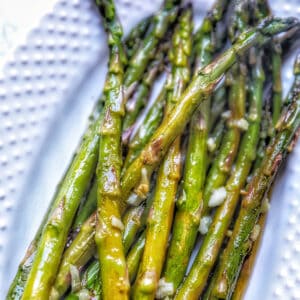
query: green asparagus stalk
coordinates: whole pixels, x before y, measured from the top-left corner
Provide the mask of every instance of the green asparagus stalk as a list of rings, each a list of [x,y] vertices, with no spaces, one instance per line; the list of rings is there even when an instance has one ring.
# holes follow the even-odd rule
[[[143,148],[147,143],[150,139],[153,134],[160,124],[163,117],[163,110],[165,102],[166,96],[166,90],[163,88],[158,95],[149,111],[146,115],[145,118],[140,126],[137,131],[132,138],[128,146],[128,152],[125,161],[123,169],[125,171],[128,167],[140,153]]]
[[[147,73],[138,87],[133,98],[131,98],[127,104],[130,102],[130,106],[133,108],[129,111],[127,108],[127,113],[123,121],[123,142],[128,139],[129,135],[133,128],[133,124],[138,116],[138,112],[142,109],[145,99],[149,97],[150,90],[154,80],[156,77],[162,65],[163,60],[164,56],[162,52],[159,52],[157,55],[155,60],[153,61],[148,69]],[[95,210],[97,205],[96,195],[97,187],[96,182],[94,182],[89,192],[86,200],[85,200],[76,217],[73,226],[73,231],[78,232],[80,227],[88,218]],[[132,32],[138,31],[141,28],[135,28]],[[142,23],[137,25],[143,25],[143,21]],[[133,39],[133,36],[130,37]],[[147,19],[145,22],[149,20]],[[130,34],[133,35],[133,33]]]
[[[66,292],[71,282],[70,265],[80,270],[91,260],[96,251],[95,238],[96,216],[96,211],[83,224],[74,240],[64,254],[60,266],[54,286],[57,292],[62,295]],[[133,243],[138,231],[145,226],[146,220],[152,201],[152,197],[151,194],[146,204],[144,204],[139,207],[133,207],[124,215],[123,219],[124,229],[122,238],[125,254],[126,254]],[[92,277],[96,281],[98,279],[97,274],[98,273],[90,271],[96,276],[87,275],[85,276],[90,278],[89,282],[92,284]],[[94,264],[98,265],[98,271],[99,269],[99,264],[97,260]],[[85,271],[85,274],[90,272],[88,267],[88,271]],[[96,282],[92,285],[98,286]],[[143,209],[145,205],[147,209]],[[93,267],[94,270],[97,267]]]
[[[138,271],[139,265],[143,252],[145,244],[145,233],[144,231],[133,246],[128,254],[127,259],[128,270],[130,281],[130,282],[134,282],[135,279]]]
[[[220,146],[224,132],[225,126],[225,122],[224,118],[220,118],[220,119],[213,130],[208,139],[207,142],[208,151],[209,151],[211,155],[209,156],[213,157],[216,152],[220,147]]]
[[[242,264],[246,255],[249,251],[252,243],[255,238],[255,225],[262,209],[262,201],[265,195],[268,191],[278,172],[280,166],[286,157],[290,145],[300,125],[300,86],[294,86],[292,102],[282,114],[276,126],[276,134],[266,151],[264,159],[261,166],[252,179],[242,200],[242,205],[235,223],[232,235],[223,253],[217,269],[217,276],[215,288],[213,290],[213,297],[220,299],[230,299]],[[300,74],[300,53],[295,64],[295,74],[298,78]]]
[[[73,300],[88,299],[99,300],[101,299],[102,289],[100,277],[99,261],[94,260],[88,267],[85,271],[82,277],[81,282],[81,287],[78,291],[74,292],[74,291],[69,294],[64,298],[67,300]]]
[[[71,283],[71,276],[70,267],[72,266],[77,269],[80,270],[85,266],[94,254],[96,252],[95,237],[96,217],[96,213],[93,213],[86,222],[84,222],[79,232],[74,240],[70,246],[65,252],[62,259],[53,287],[53,294],[57,297],[64,295]]]
[[[125,39],[124,42],[124,48],[126,52],[127,59],[130,59],[137,50],[140,45],[142,42],[142,40],[150,26],[153,21],[153,16],[146,17],[148,18],[143,19],[138,23],[133,28],[129,33]]]
[[[260,127],[262,106],[264,75],[261,63],[261,54],[256,52],[255,55],[251,55],[253,64],[255,57],[256,61],[252,69],[250,109],[248,117],[249,127],[245,133],[242,140],[237,159],[235,168],[224,189],[224,195],[219,195],[223,197],[223,203],[217,208],[211,224],[205,237],[189,274],[179,290],[175,299],[195,299],[201,295],[206,284],[209,275],[215,263],[225,237],[240,196],[240,191],[246,181],[252,165],[252,163],[255,158],[256,148],[259,138]]]
[[[164,57],[164,53],[160,49],[156,55],[156,58],[152,62],[147,70],[147,71],[133,96],[127,101],[126,106],[126,113],[123,122],[123,131],[122,140],[123,144],[127,144],[133,129],[133,125],[137,118],[140,111],[142,110],[146,103],[146,100],[149,99],[151,88],[153,84],[161,69]]]
[[[268,133],[272,122],[271,113],[271,109],[270,104],[268,100],[268,94],[263,98],[267,98],[267,101],[265,101],[264,112],[264,116],[265,116],[262,120],[260,136],[260,140],[257,149],[256,159],[254,163],[253,170],[255,170],[260,166],[265,154],[265,151],[267,144],[269,136]]]
[[[240,272],[240,273],[232,298],[232,300],[239,300],[243,298],[249,279],[253,269],[257,254],[260,244],[262,236],[262,231],[261,229],[259,235],[255,240],[251,249],[251,252],[249,256],[245,261]],[[267,216],[266,212],[263,212],[259,219],[258,224],[258,225],[260,229],[264,228],[264,227],[266,220],[266,216]],[[215,280],[216,282],[217,275],[216,273]]]
[[[202,69],[193,79],[182,95],[170,114],[166,117],[141,152],[124,173],[121,181],[123,201],[122,210],[124,211],[127,205],[126,201],[130,197],[137,197],[144,198],[149,190],[147,186],[143,185],[139,185],[143,174],[147,173],[148,177],[158,165],[169,147],[176,137],[182,133],[188,121],[195,110],[205,97],[205,96],[210,95],[216,85],[224,74],[234,63],[237,57],[242,55],[251,47],[256,45],[261,46],[267,42],[272,36],[298,25],[298,21],[293,18],[281,19],[275,18],[271,19],[269,18],[256,27],[245,32],[237,38],[235,44],[216,59],[210,64]]]
[[[90,116],[88,127],[81,141],[76,154],[74,156],[67,170],[58,186],[53,198],[45,215],[33,240],[30,244],[26,253],[18,268],[17,272],[6,297],[8,299],[21,299],[28,276],[32,268],[32,264],[35,257],[38,245],[44,228],[47,223],[49,218],[54,212],[53,207],[60,199],[64,199],[64,195],[68,194],[68,200],[80,201],[86,191],[86,187],[89,186],[90,177],[96,165],[95,154],[97,150],[99,138],[97,131],[99,124],[99,118],[103,103],[102,96],[95,106],[94,110]],[[71,194],[67,192],[71,190]]]
[[[115,8],[113,0],[96,2],[105,20],[106,29],[108,34],[108,43],[110,52],[109,56],[108,71],[104,88],[105,101],[103,121],[100,128],[100,139],[98,163],[96,172],[97,184],[97,216],[95,240],[99,259],[102,289],[102,299],[110,299],[112,294],[114,299],[129,299],[129,281],[122,240],[123,225],[121,218],[119,207],[119,203],[121,198],[121,190],[120,183],[122,163],[121,137],[122,133],[122,120],[125,113],[123,94],[123,82],[124,78],[123,73],[124,67],[121,59],[122,51],[122,28],[116,15]]]
[[[208,173],[203,194],[203,207],[201,213],[204,217],[208,215],[211,208],[209,204],[214,192],[223,186],[230,172],[237,153],[238,148],[242,131],[243,131],[248,127],[244,116],[246,92],[246,73],[243,69],[235,68],[230,76],[235,76],[234,82],[231,85],[229,93],[229,117],[227,120],[227,127],[217,154],[214,159]]]
[[[230,86],[229,95],[229,102],[230,114],[227,121],[228,129],[224,135],[219,153],[217,154],[208,173],[203,194],[203,205],[202,214],[206,219],[211,209],[209,203],[213,197],[215,192],[224,185],[236,157],[241,135],[243,130],[247,129],[246,121],[244,117],[245,113],[246,88],[247,76],[247,70],[244,61],[240,60],[238,64],[233,67],[230,73],[227,77],[227,82]],[[236,35],[247,27],[248,21],[248,1],[244,0],[240,0],[235,2],[232,24],[229,27],[229,34],[233,42]]]
[[[99,276],[100,270],[99,260],[94,260],[88,267],[83,274],[83,277],[81,283],[81,289],[75,294],[71,294],[68,296],[72,295],[76,297],[86,291],[90,294],[93,300],[95,296],[97,300],[101,295],[102,287],[101,288],[100,274]],[[145,241],[145,233],[143,232],[135,243],[132,247],[128,254],[126,259],[128,267],[128,272],[131,283],[135,279],[141,257],[143,252]]]
[[[99,262],[97,259],[95,262],[91,263],[87,270],[85,272],[82,281],[86,287],[90,292],[92,292],[93,297],[97,297],[96,298],[95,300],[98,298],[100,300],[102,295],[102,288],[100,274],[99,266]],[[95,298],[90,298],[93,299]]]
[[[299,67],[300,63],[298,61],[299,57],[297,57],[294,66],[294,80],[291,88],[284,102],[285,106],[289,105],[293,100],[294,98],[294,94],[300,86],[300,65]]]
[[[148,70],[147,73],[143,79],[134,96],[127,104],[132,100],[133,100],[136,105],[130,114],[126,114],[123,123],[123,135],[128,135],[128,131],[127,134],[125,130],[132,129],[132,122],[137,118],[137,114],[143,104],[137,102],[143,101],[147,98],[151,87],[159,69],[161,65],[163,57],[163,53],[160,52],[157,56],[157,59],[153,61]],[[91,215],[96,209],[97,205],[97,185],[95,180],[92,185],[87,197],[82,206],[79,210],[75,219],[73,226],[73,231],[78,232],[80,227]],[[127,115],[130,116],[126,119]]]
[[[153,18],[152,25],[143,42],[136,51],[133,55],[128,64],[128,67],[126,71],[125,76],[124,84],[126,89],[125,92],[125,98],[128,98],[132,92],[132,87],[134,87],[142,77],[145,70],[149,62],[151,57],[153,57],[156,49],[159,42],[165,35],[170,24],[175,20],[177,13],[178,9],[177,5],[181,4],[181,0],[165,0],[164,4],[160,11]]]
[[[153,183],[152,190],[146,201],[137,206],[130,207],[125,214],[123,218],[124,225],[123,242],[124,247],[126,254],[133,243],[136,238],[137,234],[143,230],[146,225],[149,212],[152,206],[154,195],[154,185]],[[154,183],[156,179],[154,177],[153,182]]]
[[[175,216],[173,227],[171,243],[167,255],[165,269],[163,275],[163,280],[172,285],[174,293],[184,277],[188,263],[188,259],[193,249],[197,235],[200,220],[202,201],[202,192],[205,179],[207,164],[207,140],[209,125],[210,99],[208,97],[200,106],[192,118],[190,126],[189,140],[183,180],[182,191],[176,203],[177,210]],[[211,61],[214,49],[214,44],[213,33],[216,24],[222,16],[226,1],[221,0],[216,2],[213,8],[207,15],[198,33],[199,37],[196,40],[194,47],[198,53],[196,56],[195,71],[195,75],[204,66]],[[217,11],[218,7],[221,11]]]
[[[172,223],[175,200],[178,182],[180,178],[181,168],[181,150],[181,142],[180,137],[177,137],[169,149],[159,169],[152,207],[148,218],[146,232],[146,241],[138,273],[133,290],[133,297],[136,299],[154,299],[159,278],[162,270],[168,239],[170,232]],[[167,104],[165,114],[166,116],[171,113],[172,108],[178,100],[185,87],[189,80],[189,57],[191,52],[192,20],[192,10],[190,6],[182,12],[179,18],[179,23],[174,33],[172,40],[172,49],[169,56],[172,65],[172,69],[167,82]]]
[[[126,260],[127,261],[129,277],[131,282],[135,279],[138,270],[138,266],[140,261],[144,247],[145,241],[145,232],[143,232],[138,239],[133,245],[128,254]],[[100,268],[99,263],[98,261],[94,261],[88,268],[84,273],[83,284],[85,286],[90,290],[94,290],[95,288],[96,280],[98,279]],[[97,285],[96,287],[98,289],[99,289]]]
[[[213,109],[211,110],[209,126],[209,129],[212,129],[216,123],[216,122],[219,118],[222,112],[223,112],[226,105],[226,87],[224,83],[221,87],[216,90],[212,97],[212,105]]]
[[[97,185],[96,180],[94,180],[86,198],[81,207],[80,207],[73,224],[72,227],[72,231],[78,233],[81,227],[84,223],[91,215],[96,209],[97,205]]]
[[[273,83],[272,108],[273,126],[275,126],[277,122],[280,115],[282,104],[282,93],[281,72],[281,63],[282,65],[281,56],[281,49],[280,44],[275,44],[273,45],[272,54],[272,71]]]
[[[63,251],[68,232],[81,198],[82,198],[90,181],[97,162],[97,155],[96,155],[99,139],[99,135],[97,131],[99,124],[98,119],[90,128],[86,134],[79,149],[78,153],[74,159],[58,192],[55,198],[54,204],[41,233],[33,246],[34,259],[27,281],[23,298],[26,299],[41,299],[48,294],[52,283],[54,279],[62,251]],[[10,297],[12,291],[10,291],[8,297]],[[51,252],[51,256],[46,254]],[[52,264],[56,265],[52,269]]]
[[[123,222],[127,225],[124,226],[123,239],[123,243],[125,251],[125,253],[127,253],[132,244],[136,237],[137,232],[136,228],[140,228],[141,226],[141,219],[144,212],[145,207],[145,203],[143,203],[137,207],[133,207],[128,210],[125,214],[123,218]]]
[[[23,295],[24,287],[28,277],[28,275],[31,269],[36,250],[40,235],[40,231],[39,229],[34,239],[29,246],[24,257],[19,265],[17,273],[9,289],[8,293],[6,297],[7,300],[20,299],[21,299],[22,295]]]

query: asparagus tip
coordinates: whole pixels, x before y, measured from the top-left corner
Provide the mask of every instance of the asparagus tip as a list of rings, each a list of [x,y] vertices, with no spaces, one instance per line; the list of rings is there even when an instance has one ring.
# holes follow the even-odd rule
[[[271,17],[266,17],[260,24],[258,28],[259,28],[264,35],[266,35],[273,36],[274,34],[279,33],[283,31],[286,31],[292,28],[300,25],[299,20],[298,18],[292,17],[283,18]]]

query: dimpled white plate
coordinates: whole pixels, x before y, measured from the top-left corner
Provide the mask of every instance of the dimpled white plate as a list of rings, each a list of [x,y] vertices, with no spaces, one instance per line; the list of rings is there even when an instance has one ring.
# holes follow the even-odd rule
[[[39,24],[28,32],[25,42],[15,47],[4,64],[0,76],[0,270],[0,299],[4,299],[5,295],[19,263],[43,216],[57,184],[68,164],[84,130],[88,116],[101,91],[106,70],[107,54],[105,35],[102,29],[100,20],[92,0],[57,0],[40,19]],[[245,298],[249,300],[274,299],[300,299],[300,143],[289,159],[275,187],[263,240],[254,272]],[[144,1],[116,0],[118,12],[126,33],[140,19],[158,9],[161,0]],[[291,0],[287,2],[279,0],[270,0],[275,16],[300,16],[300,0]],[[200,23],[203,15],[211,5],[212,0],[193,0],[196,25]],[[292,77],[292,57],[284,66],[283,78],[285,94],[290,84]]]

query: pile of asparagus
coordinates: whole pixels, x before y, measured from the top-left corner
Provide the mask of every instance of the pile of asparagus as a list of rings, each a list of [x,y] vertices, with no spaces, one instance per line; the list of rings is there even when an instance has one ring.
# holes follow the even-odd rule
[[[281,64],[299,36],[299,21],[294,18],[279,19],[272,16],[266,0],[217,0],[195,32],[193,26],[193,9],[191,5],[183,5],[180,0],[166,0],[157,13],[143,20],[123,40],[122,27],[117,17],[113,0],[96,0],[96,6],[102,17],[109,49],[108,71],[102,94],[90,119],[88,128],[68,169],[60,183],[47,213],[20,266],[6,299],[199,299],[241,299],[251,272],[269,204],[269,193],[280,166],[295,144],[299,133],[300,117],[300,54],[295,61],[294,82],[287,97],[283,99],[281,80]],[[167,73],[162,89],[154,101],[148,103],[154,85],[162,73]]]

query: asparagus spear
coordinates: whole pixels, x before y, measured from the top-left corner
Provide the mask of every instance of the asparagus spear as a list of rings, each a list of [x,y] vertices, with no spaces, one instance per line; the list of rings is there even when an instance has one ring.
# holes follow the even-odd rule
[[[74,291],[69,294],[64,298],[67,300],[73,300],[88,299],[99,300],[101,299],[102,289],[100,277],[99,263],[95,259],[88,267],[85,271],[82,277],[81,282],[81,287],[78,291],[74,292]]]
[[[152,204],[153,196],[151,192],[146,203],[142,203],[139,207],[131,207],[126,213],[123,218],[124,227],[123,238],[123,242],[124,248],[126,253],[133,243],[138,231],[142,231],[146,224],[147,217]],[[130,278],[137,275],[135,274],[131,276],[131,274],[136,273],[138,267],[137,263],[137,259],[141,254],[143,250],[144,246],[143,245],[144,243],[139,239],[132,248],[128,254],[127,258],[128,269]],[[60,271],[65,273],[64,278],[68,278],[69,270],[69,265],[68,261],[79,268],[82,266],[76,266],[76,260],[72,259],[72,255],[68,257],[66,256],[63,261]],[[76,244],[74,241],[70,248],[79,249],[85,249],[86,252],[89,248],[80,243],[81,239],[78,239]],[[77,257],[78,261],[81,256],[88,257],[81,253],[77,254],[74,250],[75,258]],[[92,281],[97,279],[96,273],[93,279],[90,275],[90,283],[94,282]],[[81,236],[83,242],[86,238],[83,234]],[[131,265],[128,260],[133,260]],[[93,229],[89,234],[93,235]],[[74,247],[74,243],[76,245],[82,245]],[[94,263],[98,265],[100,263],[96,262]],[[153,181],[155,183],[155,177]],[[155,189],[151,188],[152,191]],[[65,266],[64,269],[62,266]]]
[[[126,200],[130,197],[135,197],[145,198],[148,191],[148,186],[142,185],[138,186],[141,181],[142,173],[149,176],[158,165],[170,145],[178,135],[182,133],[188,121],[195,110],[205,97],[205,95],[210,95],[215,86],[224,74],[234,63],[237,57],[242,55],[252,46],[256,45],[261,46],[269,40],[274,35],[287,30],[298,25],[298,21],[293,18],[282,19],[274,18],[265,20],[259,25],[241,34],[233,46],[226,51],[210,64],[202,69],[193,79],[172,110],[155,132],[150,140],[143,149],[139,155],[132,163],[124,173],[121,181],[123,202],[122,207],[123,212],[127,205]]]
[[[213,290],[213,296],[222,299],[228,299],[231,297],[241,265],[251,246],[253,239],[255,240],[254,234],[251,236],[261,210],[261,206],[264,196],[268,191],[278,172],[280,166],[286,157],[288,148],[294,137],[300,125],[300,86],[294,86],[292,94],[292,102],[282,114],[276,126],[276,134],[266,151],[264,159],[261,166],[252,179],[242,200],[241,208],[234,226],[232,235],[223,253],[217,269],[217,278],[215,287]],[[300,74],[300,53],[295,64],[295,73],[298,78]]]
[[[78,233],[81,227],[84,223],[91,215],[96,209],[97,205],[97,184],[96,180],[94,180],[86,198],[81,207],[80,207],[73,224],[72,227],[72,231]]]
[[[136,299],[154,299],[159,277],[163,266],[164,258],[172,223],[175,200],[178,182],[180,178],[181,169],[180,148],[181,144],[180,137],[177,137],[169,149],[159,169],[152,207],[148,218],[146,232],[146,240],[144,250],[135,284],[133,290],[133,297]],[[191,50],[192,22],[192,10],[189,6],[182,13],[179,18],[179,23],[174,33],[172,41],[172,51],[169,56],[172,66],[172,70],[167,81],[167,104],[165,112],[166,116],[171,113],[171,109],[178,100],[189,79],[189,58]]]
[[[203,204],[202,215],[206,219],[210,209],[209,203],[215,192],[224,185],[236,157],[242,131],[246,128],[244,116],[245,112],[246,87],[247,71],[244,61],[240,60],[238,64],[233,67],[230,73],[227,77],[227,82],[230,86],[229,99],[230,115],[227,122],[228,129],[224,135],[219,153],[216,156],[208,173],[203,195]],[[240,0],[235,2],[233,18],[231,26],[229,28],[229,32],[232,42],[237,34],[245,29],[248,23],[248,1],[244,0]]]
[[[90,123],[81,141],[77,151],[61,181],[45,215],[33,240],[30,244],[26,253],[18,268],[18,270],[7,294],[7,299],[21,299],[28,276],[32,268],[32,264],[36,254],[38,245],[45,226],[50,218],[55,215],[55,211],[53,208],[61,199],[79,202],[86,191],[86,187],[89,185],[90,177],[96,165],[96,158],[95,156],[97,149],[99,138],[97,131],[99,124],[99,116],[102,109],[103,100],[101,97],[96,106],[89,119]],[[67,198],[63,195],[68,195]]]
[[[80,270],[91,260],[96,251],[96,247],[94,239],[95,238],[96,216],[96,211],[83,224],[80,230],[68,249],[65,252],[62,259],[57,277],[55,281],[54,287],[59,294],[62,295],[66,292],[71,282],[70,265]],[[138,230],[145,225],[147,216],[152,202],[151,194],[146,204],[146,209],[142,206],[137,208],[135,207],[129,210],[123,217],[124,229],[122,239],[125,253],[126,255],[133,242]],[[92,277],[96,281],[98,278],[97,272],[91,271],[96,276],[86,275],[89,279],[89,282],[92,284]],[[99,263],[98,261],[93,264],[96,264],[99,271]],[[90,272],[89,267],[85,274]],[[98,286],[96,282],[93,285]],[[95,270],[96,266],[92,269]]]
[[[142,40],[153,21],[153,17],[152,15],[140,21],[140,22],[136,24],[127,36],[124,41],[124,48],[126,52],[127,59],[130,59],[137,50],[140,45]]]
[[[143,252],[145,244],[145,230],[140,236],[129,252],[126,261],[127,259],[128,270],[129,274],[130,282],[133,282],[135,279],[138,271],[139,265]]]
[[[261,230],[258,237],[257,237],[252,246],[250,255],[249,256],[245,261],[240,273],[232,298],[233,300],[237,300],[242,299],[246,289],[248,281],[253,269],[256,257],[257,252],[260,245],[260,243],[262,236],[262,230]],[[267,215],[265,211],[260,217],[258,223],[258,228],[262,229],[264,227]]]
[[[91,299],[95,299],[92,297],[96,297],[97,300],[101,295],[102,288],[101,283],[99,279],[100,267],[98,260],[94,260],[88,267],[83,274],[82,282],[81,285],[81,289],[75,294],[71,294],[68,296],[72,295],[76,297],[86,291],[91,295]],[[128,254],[126,259],[128,267],[128,272],[131,283],[135,279],[139,264],[142,253],[144,248],[145,240],[145,233],[143,232],[133,246]]]
[[[99,124],[98,119],[90,128],[84,137],[77,154],[73,161],[59,190],[55,198],[54,204],[41,232],[38,237],[34,242],[33,249],[34,260],[28,277],[25,289],[26,293],[23,298],[29,297],[43,299],[41,295],[49,293],[50,286],[54,278],[56,271],[69,229],[81,198],[84,194],[96,165],[97,160],[96,155],[99,139],[99,135],[97,131]],[[52,272],[46,272],[37,274],[38,270],[43,269],[47,269],[51,265],[54,260],[56,266]],[[43,284],[35,284],[35,293],[30,293],[34,282],[43,282]],[[51,257],[47,257],[49,252],[52,254]],[[12,295],[10,291],[8,296]]]
[[[90,292],[94,298],[90,298],[95,300],[99,299],[100,300],[102,295],[102,288],[100,275],[99,264],[97,259],[94,263],[91,263],[87,270],[85,272],[82,281],[86,287]],[[80,290],[79,293],[80,295]]]
[[[282,104],[282,93],[281,72],[281,63],[282,65],[281,56],[281,48],[280,44],[273,43],[272,56],[272,68],[273,86],[272,104],[273,126],[275,126],[277,122],[280,115]]]
[[[179,290],[175,299],[186,299],[199,297],[205,287],[208,276],[213,267],[218,255],[239,199],[241,189],[244,185],[251,167],[252,162],[255,158],[256,148],[259,139],[262,105],[262,95],[264,79],[264,75],[261,63],[261,54],[256,52],[255,55],[251,55],[253,64],[255,56],[257,60],[252,68],[251,97],[250,109],[248,117],[249,127],[243,137],[236,163],[234,170],[226,185],[224,202],[217,208],[211,224],[205,237],[189,274]]]
[[[144,229],[146,225],[149,212],[152,206],[154,195],[154,184],[157,178],[153,178],[151,186],[153,191],[149,195],[147,200],[136,207],[130,207],[126,213],[123,218],[124,224],[123,243],[127,254],[130,247],[133,243],[138,233]]]
[[[261,164],[262,160],[263,160],[269,136],[268,134],[272,121],[271,114],[270,110],[271,110],[270,104],[268,100],[269,96],[267,92],[264,96],[265,100],[267,97],[267,101],[265,101],[264,114],[265,117],[262,120],[260,136],[260,140],[257,149],[256,159],[254,163],[253,170],[256,170]],[[253,171],[251,172],[254,173]]]
[[[96,217],[96,213],[93,213],[86,222],[84,222],[79,232],[74,240],[70,246],[65,252],[62,259],[53,287],[53,293],[58,297],[64,295],[68,288],[71,282],[71,278],[70,267],[71,266],[80,270],[84,267],[94,254],[96,252],[95,237]]]
[[[126,259],[128,267],[128,272],[131,283],[135,278],[137,273],[140,260],[144,248],[145,240],[145,233],[144,231],[133,245],[128,254]],[[85,272],[83,281],[85,286],[91,290],[95,289],[95,285],[100,269],[99,263],[98,261],[94,261],[88,268]],[[99,289],[98,285],[97,287],[96,285],[96,289]]]
[[[226,103],[226,88],[224,83],[221,87],[216,90],[212,97],[212,105],[213,109],[211,110],[209,126],[209,129],[213,128],[216,124],[216,120],[217,121],[224,110]]]
[[[105,20],[106,29],[108,34],[108,43],[110,52],[109,61],[108,72],[104,89],[105,101],[103,121],[100,128],[100,139],[98,163],[96,172],[97,182],[97,216],[95,240],[97,247],[99,260],[101,267],[102,299],[110,299],[110,295],[113,295],[115,299],[129,299],[129,281],[124,251],[122,243],[122,236],[123,226],[119,209],[119,204],[121,196],[120,182],[122,163],[121,137],[122,131],[122,121],[125,111],[123,95],[123,65],[121,60],[122,46],[122,27],[116,15],[115,6],[112,0],[97,3]]]
[[[130,208],[125,214],[123,218],[123,222],[127,224],[124,226],[123,239],[123,243],[125,250],[126,254],[133,243],[134,239],[135,240],[138,229],[141,227],[141,219],[144,212],[145,207],[145,203],[143,203],[139,206]]]
[[[123,125],[123,131],[122,140],[123,144],[127,144],[129,140],[131,133],[133,129],[133,125],[136,120],[139,113],[145,105],[147,99],[149,99],[151,88],[155,80],[158,75],[162,65],[164,57],[164,54],[160,48],[157,54],[156,53],[156,58],[153,60],[148,69],[132,98],[127,101],[126,106],[126,114],[124,118]]]
[[[213,156],[220,147],[225,127],[225,122],[224,118],[221,118],[216,125],[209,137],[207,141],[207,144],[208,150],[211,154],[211,157],[214,157]]]
[[[194,115],[191,121],[188,147],[183,180],[182,191],[176,203],[177,210],[175,216],[173,227],[171,243],[167,255],[165,269],[163,275],[163,280],[172,286],[174,293],[184,277],[190,255],[193,249],[197,234],[200,221],[200,217],[202,202],[202,192],[206,173],[207,161],[207,139],[209,124],[210,99],[208,97],[201,105]],[[214,48],[212,35],[217,21],[222,17],[222,12],[224,9],[226,1],[221,0],[216,2],[213,8],[207,15],[197,35],[194,47],[198,53],[196,60],[195,75],[202,66],[206,65],[211,61]]]
[[[149,111],[146,115],[145,118],[135,134],[132,138],[128,146],[128,151],[123,168],[124,172],[128,167],[138,155],[150,139],[154,132],[160,124],[163,117],[163,110],[165,102],[166,94],[166,90],[163,88],[158,95]]]
[[[159,42],[165,35],[167,31],[169,25],[175,20],[177,13],[178,9],[177,5],[181,4],[181,0],[165,0],[164,4],[160,11],[153,18],[152,25],[143,42],[136,51],[133,55],[128,64],[128,67],[125,74],[124,84],[125,88],[125,98],[127,99],[130,95],[132,93],[132,89],[142,77],[145,70],[149,62],[151,57],[153,57],[156,48]]]
[[[259,232],[258,236],[253,243],[251,247],[251,251],[245,259],[235,286],[233,295],[232,296],[232,300],[237,300],[241,299],[246,291],[247,286],[255,264],[257,255],[260,245],[263,234],[263,229],[264,229],[267,217],[267,213],[270,205],[268,202],[271,197],[272,191],[272,186],[267,194],[262,203],[261,212],[257,224],[257,228],[259,228]],[[299,138],[300,130],[298,129],[292,142],[288,148],[288,152],[291,152],[296,143],[298,138]]]

